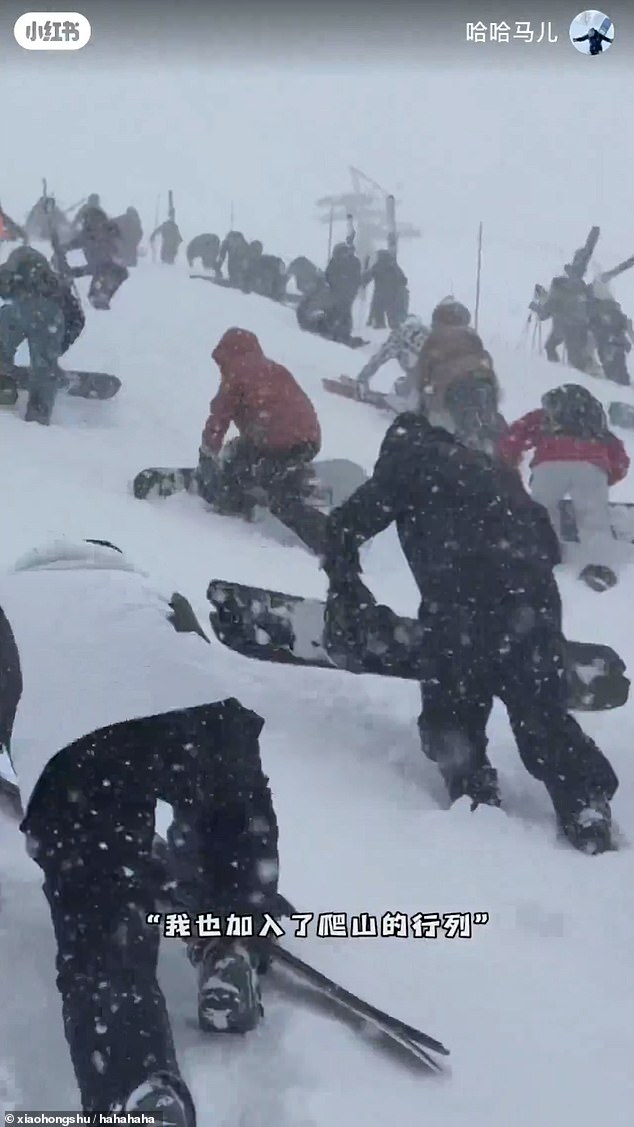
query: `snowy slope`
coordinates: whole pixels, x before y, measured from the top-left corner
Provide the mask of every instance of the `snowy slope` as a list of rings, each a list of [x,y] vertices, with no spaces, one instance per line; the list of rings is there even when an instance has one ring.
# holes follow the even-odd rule
[[[631,1121],[634,996],[629,984],[634,888],[631,850],[598,858],[584,858],[557,841],[547,794],[521,767],[503,710],[496,708],[490,730],[492,758],[500,769],[507,813],[448,805],[434,769],[417,748],[417,686],[325,671],[282,669],[241,659],[215,644],[219,696],[231,692],[267,718],[261,745],[280,820],[282,889],[300,908],[314,912],[488,912],[491,919],[468,940],[289,939],[300,954],[366,997],[442,1039],[452,1050],[450,1074],[432,1080],[381,1055],[350,1031],[320,1014],[292,1006],[272,988],[262,1029],[243,1041],[203,1041],[195,1026],[194,981],[178,941],[164,941],[160,970],[173,1018],[182,1067],[196,1097],[201,1127],[374,1127],[391,1120],[457,1127],[549,1127],[553,1124],[623,1127]],[[108,316],[88,310],[88,328],[67,359],[71,364],[114,371],[125,385],[117,400],[106,404],[60,400],[51,429],[26,426],[9,410],[0,414],[0,440],[5,469],[0,566],[43,539],[64,534],[112,539],[163,582],[183,591],[206,621],[205,585],[211,577],[232,578],[311,595],[325,592],[324,576],[301,546],[282,546],[262,532],[204,512],[193,497],[141,504],[129,494],[129,481],[144,465],[192,464],[217,374],[208,354],[221,333],[236,323],[257,332],[265,351],[290,367],[317,404],[324,434],[324,456],[352,456],[370,469],[387,423],[379,412],[323,394],[321,376],[358,371],[363,355],[297,332],[292,311],[188,279],[185,271],[142,265],[123,288]],[[54,981],[52,933],[36,870],[14,825],[0,815],[0,1105],[69,1109],[78,1106]],[[634,663],[627,612],[633,573],[627,569],[617,589],[599,596],[561,576],[569,636],[610,643]],[[533,407],[561,373],[516,345],[525,313],[512,310],[492,349],[506,392],[505,412],[510,419]],[[634,770],[631,764],[632,708],[583,720],[608,753],[621,779],[614,813],[627,840],[634,821]],[[391,532],[377,539],[367,555],[367,574],[375,593],[401,611],[414,611],[417,595]],[[631,392],[587,380],[595,395],[632,400]],[[627,500],[633,487],[626,482],[613,495]],[[394,373],[386,368],[377,384],[386,386]]]

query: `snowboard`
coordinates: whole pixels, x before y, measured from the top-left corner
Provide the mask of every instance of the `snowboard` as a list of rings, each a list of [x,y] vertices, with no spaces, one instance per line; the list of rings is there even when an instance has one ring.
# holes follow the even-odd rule
[[[448,1057],[449,1051],[442,1043],[421,1030],[378,1008],[326,976],[277,941],[271,944],[271,957],[274,969],[280,969],[302,986],[308,987],[312,997],[330,1010],[334,1010],[340,1018],[351,1020],[363,1031],[369,1025],[382,1046],[398,1047],[417,1060],[427,1071],[440,1072],[443,1068],[431,1053]],[[165,861],[166,842],[156,833],[153,848],[153,859],[157,870],[158,882],[164,893],[155,907],[165,912],[179,911],[184,907],[174,900],[172,883]],[[24,813],[18,786],[0,771],[0,809],[13,820],[20,821]],[[299,914],[285,897],[280,897],[281,908],[280,915],[290,918]]]
[[[347,459],[324,459],[311,464],[312,475],[309,502],[325,511],[329,511],[343,503],[367,478],[365,471],[354,462]],[[133,491],[136,499],[148,499],[168,497],[179,492],[186,492],[197,496],[199,491],[197,471],[196,467],[150,467],[137,474],[133,482]]]
[[[634,544],[634,502],[610,502],[610,508],[614,538],[619,541]],[[563,541],[572,542],[577,542],[577,532],[572,501],[563,499],[560,503],[561,521],[561,533]]]
[[[366,403],[383,410],[394,412],[387,401],[387,394],[368,389],[362,399],[359,395],[359,387],[357,382],[354,378],[343,375],[336,379],[328,378],[322,378],[322,385],[326,391],[350,399]]]
[[[189,279],[194,279],[205,280],[213,284],[223,288],[231,288],[236,289],[235,284],[231,282],[226,278],[222,276],[218,277],[208,274],[198,275],[200,274],[191,274]]]
[[[608,411],[608,418],[611,425],[624,429],[634,429],[634,405],[616,401],[609,404]]]
[[[121,381],[113,375],[101,372],[92,372],[77,370],[65,370],[59,369],[59,383],[60,389],[70,396],[91,399],[107,400],[113,398],[121,388]],[[12,369],[11,374],[17,381],[19,390],[28,390],[30,375],[30,370],[28,366],[17,366]]]
[[[389,607],[374,604],[352,609],[350,622],[335,621],[324,601],[221,580],[213,580],[208,586],[207,597],[212,606],[210,621],[214,634],[226,647],[247,657],[274,663],[345,671],[355,674],[367,674],[419,681],[425,674],[426,659],[423,650],[421,628],[417,620],[396,615]],[[599,644],[566,641],[566,672],[568,707],[575,711],[602,711],[621,707],[628,699],[630,681],[625,675],[625,663],[611,647]]]

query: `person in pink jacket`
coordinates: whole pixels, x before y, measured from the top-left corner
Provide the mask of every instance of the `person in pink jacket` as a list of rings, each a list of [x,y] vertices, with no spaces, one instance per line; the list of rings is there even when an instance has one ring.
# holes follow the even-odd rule
[[[609,504],[609,487],[626,477],[630,462],[623,443],[610,431],[602,404],[580,385],[566,384],[543,395],[541,409],[530,412],[512,424],[498,445],[498,455],[508,463],[518,468],[525,451],[534,450],[531,466],[531,490],[533,498],[548,510],[555,531],[561,536],[560,502],[569,496],[574,509],[582,568],[580,576],[597,590],[603,590],[617,581],[610,564],[616,564],[617,548],[612,532]]]

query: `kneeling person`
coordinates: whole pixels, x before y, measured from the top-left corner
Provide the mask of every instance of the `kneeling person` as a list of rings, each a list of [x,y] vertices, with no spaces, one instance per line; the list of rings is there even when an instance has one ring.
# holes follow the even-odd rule
[[[324,517],[306,503],[310,464],[321,448],[321,433],[318,418],[310,400],[286,368],[265,357],[256,335],[241,328],[232,328],[225,333],[212,354],[221,374],[220,388],[211,403],[199,453],[199,492],[218,512],[250,518],[257,503],[264,503],[274,515],[297,534],[312,551],[320,552]],[[223,441],[232,422],[240,436],[223,449]]]
[[[219,666],[186,598],[158,594],[119,549],[99,540],[74,544],[59,542],[26,557],[0,579],[0,604],[6,614],[0,657],[0,735],[12,758],[25,811],[22,827],[30,854],[41,868],[57,942],[58,989],[62,995],[64,1026],[84,1110],[164,1112],[174,1127],[195,1127],[195,1110],[178,1068],[166,1004],[156,977],[160,931],[146,922],[165,890],[165,873],[152,857],[156,800],[170,804],[174,819],[168,835],[167,864],[173,900],[191,914],[254,916],[254,938],[195,940],[187,946],[199,976],[199,1021],[204,1030],[246,1032],[257,1024],[261,1013],[259,975],[266,966],[268,939],[258,935],[263,912],[279,916],[277,825],[270,790],[260,762],[259,737],[264,722],[225,691]]]

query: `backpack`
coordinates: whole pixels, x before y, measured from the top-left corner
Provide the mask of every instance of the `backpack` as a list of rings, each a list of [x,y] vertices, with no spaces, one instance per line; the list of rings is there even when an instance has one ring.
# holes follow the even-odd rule
[[[568,384],[555,389],[543,396],[542,403],[546,416],[544,429],[549,433],[558,434],[581,439],[594,439],[605,438],[608,433],[608,422],[602,404],[580,385]]]

